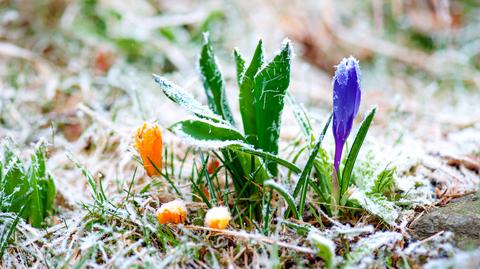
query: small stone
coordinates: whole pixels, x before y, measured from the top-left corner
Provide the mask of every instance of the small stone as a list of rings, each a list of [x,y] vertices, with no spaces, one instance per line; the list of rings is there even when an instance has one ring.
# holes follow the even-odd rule
[[[450,231],[454,233],[454,239],[458,247],[464,249],[471,249],[480,246],[480,198],[476,195],[470,195],[452,201],[444,207],[436,208],[420,217],[420,218],[411,225],[412,233],[415,238],[421,240],[442,231]]]

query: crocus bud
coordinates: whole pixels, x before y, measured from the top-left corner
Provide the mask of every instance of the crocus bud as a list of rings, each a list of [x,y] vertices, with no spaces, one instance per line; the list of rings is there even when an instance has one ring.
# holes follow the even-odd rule
[[[208,227],[213,228],[220,229],[224,229],[228,226],[231,219],[231,216],[229,211],[227,207],[214,207],[208,210],[208,211],[205,217],[205,223]]]
[[[220,162],[218,161],[219,160],[214,158],[212,159],[208,162],[207,169],[207,171],[209,175],[212,175],[220,165]]]
[[[157,124],[152,124],[144,123],[137,131],[135,135],[135,146],[140,155],[143,162],[144,167],[149,177],[157,176],[161,176],[159,172],[162,168],[162,134],[160,128]]]
[[[361,91],[360,84],[361,76],[358,62],[354,57],[350,56],[348,59],[344,58],[337,67],[333,81],[333,133],[335,140],[335,149],[334,168],[338,173],[339,164],[341,160],[344,145],[351,131],[354,118],[357,115],[361,99]]]
[[[166,223],[175,224],[184,223],[186,219],[187,212],[185,204],[182,200],[175,200],[164,204],[157,210],[156,215],[157,218],[160,224],[168,224]]]

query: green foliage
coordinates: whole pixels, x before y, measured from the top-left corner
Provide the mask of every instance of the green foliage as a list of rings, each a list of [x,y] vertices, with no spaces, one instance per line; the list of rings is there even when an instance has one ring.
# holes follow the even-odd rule
[[[360,127],[345,163],[343,175],[337,175],[338,185],[335,185],[335,177],[332,163],[326,151],[320,147],[321,139],[325,135],[330,119],[327,121],[319,140],[315,141],[312,125],[306,112],[290,95],[288,100],[293,110],[295,118],[301,129],[305,139],[311,151],[311,154],[295,188],[293,196],[296,197],[302,189],[299,204],[299,212],[303,213],[307,188],[309,185],[317,195],[321,203],[330,215],[338,213],[338,206],[344,206],[348,202],[350,197],[346,195],[348,188],[354,182],[351,180],[353,168],[360,149],[362,145],[375,114],[375,108],[370,112],[362,123]],[[380,196],[368,189],[362,197],[361,203],[357,201],[356,205],[364,207],[368,211],[374,214],[383,216],[390,221],[389,217],[394,215],[393,203],[389,202],[383,195],[383,191]],[[385,190],[390,187],[392,182],[393,171],[390,172],[386,171],[381,174],[377,180],[378,190]],[[387,207],[387,213],[382,212],[378,213],[380,210],[372,209],[376,205],[383,205]],[[313,165],[317,179],[316,181],[310,179],[310,171]],[[368,202],[364,202],[367,198]]]
[[[268,178],[277,174],[277,164],[281,165],[296,173],[301,171],[296,165],[278,157],[278,141],[284,100],[289,83],[291,48],[290,43],[286,42],[279,53],[275,56],[272,61],[264,65],[263,47],[260,40],[251,62],[247,66],[246,62],[238,51],[233,51],[237,70],[237,82],[240,89],[239,98],[244,133],[236,128],[226,96],[225,83],[210,42],[206,33],[199,60],[199,67],[209,107],[202,105],[182,89],[162,77],[154,75],[154,79],[160,86],[166,96],[196,116],[196,118],[178,122],[169,128],[173,132],[188,142],[203,149],[221,150],[223,166],[229,171],[239,199],[257,218],[261,217],[261,202],[264,198],[263,183]]]
[[[225,86],[222,74],[217,63],[217,61],[213,53],[213,49],[210,42],[207,34],[205,34],[205,39],[200,56],[199,64],[202,80],[210,109],[233,125],[235,124],[228,104],[226,99]]]
[[[12,212],[18,214],[29,222],[33,227],[42,227],[44,219],[52,212],[56,193],[55,186],[52,176],[47,172],[45,162],[45,147],[42,145],[38,146],[31,158],[31,162],[30,166],[26,166],[8,145],[4,143],[3,148],[3,154],[4,158],[0,165],[0,210],[3,212]]]
[[[278,140],[280,132],[281,120],[281,114],[283,110],[286,91],[289,85],[290,77],[290,69],[291,47],[289,42],[286,42],[278,55],[275,56],[273,60],[255,74],[253,88],[254,102],[247,105],[255,106],[256,133],[251,135],[256,136],[258,140],[256,145],[257,147],[273,154],[278,154]],[[273,175],[277,175],[277,169],[275,163],[268,164],[268,169]]]
[[[258,220],[262,218],[262,207],[267,207],[267,215],[269,211],[263,186],[267,186],[280,194],[289,206],[287,214],[292,213],[296,219],[301,219],[305,209],[308,188],[310,185],[329,214],[335,214],[340,206],[345,206],[349,198],[346,194],[349,186],[354,183],[351,178],[356,159],[375,114],[375,108],[370,112],[361,125],[346,159],[342,173],[338,175],[338,181],[332,180],[332,163],[327,152],[320,146],[330,124],[331,116],[326,123],[320,135],[315,139],[313,128],[305,110],[286,94],[290,78],[291,45],[286,41],[280,51],[270,62],[265,63],[262,40],[260,40],[249,64],[238,50],[234,49],[237,82],[239,89],[239,104],[243,127],[243,134],[236,126],[227,100],[225,83],[207,34],[205,37],[199,60],[199,67],[209,107],[201,104],[178,86],[162,77],[154,75],[155,79],[167,97],[193,114],[196,118],[179,121],[168,129],[192,145],[209,150],[220,150],[222,157],[218,156],[229,173],[237,195],[236,205],[240,205]],[[285,99],[289,102],[307,143],[304,149],[309,149],[310,155],[302,171],[294,164],[277,156],[282,112],[284,107]],[[277,175],[279,164],[287,168],[292,172],[301,174],[292,194],[286,189],[272,180],[266,180]],[[222,192],[215,190],[212,178],[203,170],[198,173],[208,184],[192,181],[199,197],[210,206],[210,203],[199,187],[208,186],[212,201],[217,199],[216,195]],[[390,186],[391,173],[384,172],[377,181],[378,191],[384,190]],[[369,201],[381,203],[388,206],[389,201],[379,199],[374,192],[367,194]],[[312,169],[314,169],[317,180],[312,180]],[[300,157],[302,150],[296,154],[294,161]],[[300,198],[296,205],[295,198]],[[203,158],[202,163],[206,164]]]
[[[260,40],[249,65],[247,69],[244,64],[239,65],[239,62],[245,62],[237,50],[234,52],[237,64],[237,79],[239,87],[239,105],[243,123],[244,132],[250,144],[256,145],[257,141],[256,110],[254,104],[254,94],[253,85],[255,76],[264,63],[264,56],[262,39]]]

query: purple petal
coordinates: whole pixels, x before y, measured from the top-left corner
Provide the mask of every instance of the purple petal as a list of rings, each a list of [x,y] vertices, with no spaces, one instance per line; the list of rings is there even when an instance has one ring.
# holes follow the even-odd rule
[[[337,69],[333,81],[333,132],[336,144],[334,165],[337,172],[341,158],[343,147],[351,131],[354,118],[357,115],[361,100],[361,94],[360,83],[361,75],[359,66],[357,60],[351,56],[348,59],[344,58],[337,67]]]

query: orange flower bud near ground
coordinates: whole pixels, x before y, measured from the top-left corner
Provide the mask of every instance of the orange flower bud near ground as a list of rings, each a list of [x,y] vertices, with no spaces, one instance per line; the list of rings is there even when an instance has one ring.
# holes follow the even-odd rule
[[[160,172],[162,168],[162,134],[160,128],[157,124],[152,124],[144,123],[137,131],[135,135],[135,146],[140,155],[143,162],[144,167],[149,177],[160,176],[160,173],[154,168],[156,167]]]
[[[205,217],[205,223],[208,227],[213,228],[220,229],[224,229],[228,226],[231,219],[231,216],[229,211],[227,207],[226,207],[220,206],[222,207],[214,207],[208,210],[208,211]]]
[[[213,174],[220,165],[220,163],[217,158],[216,160],[215,158],[213,159],[211,159],[208,163],[207,167],[207,171],[209,175]]]
[[[166,223],[175,224],[184,223],[186,219],[187,212],[185,204],[182,200],[175,200],[164,204],[157,210],[156,215],[157,218],[160,224],[168,224]]]

